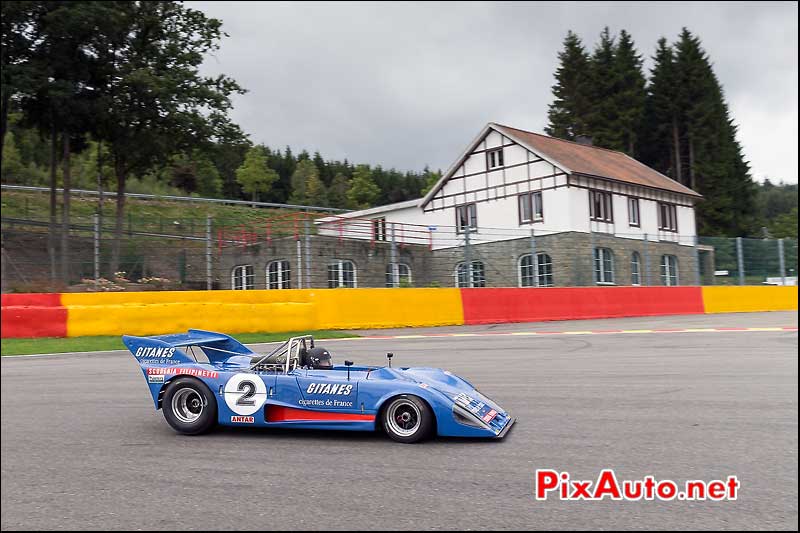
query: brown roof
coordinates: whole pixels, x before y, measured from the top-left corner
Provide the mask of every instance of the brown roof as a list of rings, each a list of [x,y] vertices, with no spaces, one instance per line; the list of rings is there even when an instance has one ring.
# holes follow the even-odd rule
[[[520,141],[533,151],[564,166],[573,173],[589,175],[698,197],[702,196],[689,188],[643,164],[624,153],[597,147],[585,145],[513,128],[498,124],[492,124],[495,128]]]

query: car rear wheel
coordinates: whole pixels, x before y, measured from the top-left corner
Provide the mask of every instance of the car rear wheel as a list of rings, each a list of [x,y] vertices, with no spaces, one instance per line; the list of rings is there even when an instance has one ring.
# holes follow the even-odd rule
[[[407,443],[415,443],[429,437],[432,433],[435,423],[433,414],[429,406],[419,397],[408,395],[404,395],[390,400],[383,412],[382,420],[384,429],[390,438],[398,442]]]
[[[178,432],[189,435],[196,435],[207,431],[216,424],[217,409],[216,400],[207,386],[198,380],[191,378],[180,378],[169,384],[162,401],[162,408],[166,421]]]

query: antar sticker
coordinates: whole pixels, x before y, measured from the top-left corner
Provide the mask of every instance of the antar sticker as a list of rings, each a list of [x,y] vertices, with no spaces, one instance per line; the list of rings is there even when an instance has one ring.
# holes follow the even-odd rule
[[[254,423],[254,417],[252,416],[231,416],[231,422],[234,423]]]
[[[308,387],[306,391],[307,394],[320,394],[343,395],[350,395],[352,389],[352,385],[338,384],[323,384],[311,383]]]
[[[163,358],[171,358],[174,354],[176,348],[170,347],[138,347],[134,355],[138,358],[140,357]]]

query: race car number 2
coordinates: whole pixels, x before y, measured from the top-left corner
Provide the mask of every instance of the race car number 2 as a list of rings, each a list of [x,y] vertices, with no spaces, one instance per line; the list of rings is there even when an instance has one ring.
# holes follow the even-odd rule
[[[256,375],[244,373],[239,373],[231,377],[224,386],[224,396],[227,406],[234,412],[239,415],[251,415],[255,413],[262,407],[266,400],[267,393],[266,386],[263,381]]]

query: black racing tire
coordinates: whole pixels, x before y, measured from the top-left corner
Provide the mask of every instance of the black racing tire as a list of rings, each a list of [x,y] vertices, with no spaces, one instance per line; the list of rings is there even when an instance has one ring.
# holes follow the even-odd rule
[[[431,437],[435,427],[435,417],[431,409],[425,401],[415,395],[400,395],[387,400],[381,412],[381,422],[385,432],[392,440],[402,443],[416,443]]]
[[[162,399],[162,410],[167,423],[178,432],[187,435],[197,435],[208,431],[217,423],[217,403],[213,394],[205,384],[195,378],[183,377],[170,382]]]

